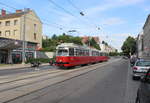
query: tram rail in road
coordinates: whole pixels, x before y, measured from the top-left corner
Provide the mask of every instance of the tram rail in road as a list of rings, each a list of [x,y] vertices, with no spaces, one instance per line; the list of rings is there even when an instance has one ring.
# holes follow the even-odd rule
[[[5,80],[4,84],[1,84],[0,87],[0,102],[8,102],[12,100],[16,99],[25,95],[27,95],[34,92],[50,86],[56,84],[70,79],[84,74],[92,71],[97,69],[98,68],[106,65],[111,63],[119,61],[121,59],[115,59],[113,60],[108,62],[95,64],[93,65],[82,67],[77,69],[67,70],[62,70],[48,74],[48,73],[44,75],[44,73],[42,76],[42,74],[38,76],[39,75],[31,76],[24,76],[24,78],[16,79],[15,81],[13,80],[8,80],[8,84]]]

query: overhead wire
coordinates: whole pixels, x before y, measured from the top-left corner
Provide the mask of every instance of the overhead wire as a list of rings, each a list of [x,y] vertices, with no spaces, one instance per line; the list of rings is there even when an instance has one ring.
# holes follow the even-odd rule
[[[81,11],[71,0],[67,0],[72,6],[73,7],[77,10],[79,11],[77,12],[81,12]]]
[[[53,27],[54,26],[54,27],[59,29],[62,30],[64,28],[68,28],[68,27],[61,25],[60,25],[56,23],[52,23],[52,21],[49,25],[49,23],[48,24],[46,20],[42,20],[42,24],[49,26]],[[14,7],[1,2],[0,1],[0,5],[2,5],[9,8],[16,10],[18,9]],[[28,17],[25,18],[35,21],[39,21],[38,20]],[[13,12],[11,12],[7,10],[7,12],[11,13]],[[47,21],[49,22],[51,21]],[[31,13],[31,15],[32,15],[32,14]],[[78,29],[79,29],[79,28],[78,27]],[[53,26],[52,26],[52,25],[53,25]]]
[[[65,9],[65,8],[57,4],[56,2],[53,1],[53,0],[48,0],[52,4],[55,5],[58,8],[62,10],[68,14],[72,16],[84,24],[86,23],[87,24],[88,23],[82,20],[78,16],[74,15],[73,13]],[[91,26],[93,27],[93,25],[91,23],[90,24],[88,24],[91,27]],[[86,26],[87,26],[87,25]]]
[[[101,29],[99,28],[101,27],[97,26],[98,25],[93,22],[91,22],[91,21],[81,9],[72,2],[72,0],[67,0],[69,4],[70,3],[72,6],[73,7],[79,12],[81,16],[85,17],[86,20],[99,30]]]

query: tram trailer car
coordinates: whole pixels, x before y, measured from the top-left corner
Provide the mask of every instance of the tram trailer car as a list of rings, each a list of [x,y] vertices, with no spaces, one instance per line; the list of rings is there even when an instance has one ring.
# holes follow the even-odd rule
[[[108,54],[100,51],[98,50],[83,46],[76,45],[72,43],[63,43],[59,45],[56,48],[56,66],[62,67],[66,67],[66,68],[80,65],[84,65],[94,63],[106,61],[109,59]]]

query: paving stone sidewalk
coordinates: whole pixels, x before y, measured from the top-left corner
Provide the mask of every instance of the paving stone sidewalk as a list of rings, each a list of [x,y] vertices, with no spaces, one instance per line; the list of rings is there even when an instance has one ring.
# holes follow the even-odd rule
[[[0,70],[13,69],[18,69],[31,67],[31,64],[10,64],[6,65],[2,65],[0,66]],[[43,66],[50,65],[48,63],[44,63],[41,65],[39,66]]]

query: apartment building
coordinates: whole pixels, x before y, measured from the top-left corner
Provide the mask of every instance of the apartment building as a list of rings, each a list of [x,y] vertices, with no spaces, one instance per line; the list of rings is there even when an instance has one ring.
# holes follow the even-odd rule
[[[101,43],[100,46],[102,52],[108,52],[106,53],[115,52],[118,50],[113,47],[112,46]]]
[[[143,45],[142,43],[143,47],[143,58],[145,58],[150,59],[150,14],[147,18],[145,23],[143,27]]]
[[[13,62],[14,63],[18,63],[22,61],[23,43],[24,40],[25,42],[25,52],[26,59],[37,56],[36,55],[36,50],[42,47],[42,23],[39,18],[34,11],[29,9],[24,9],[26,10],[16,10],[16,12],[14,13],[7,13],[6,10],[1,10],[0,21],[0,63],[9,63]]]
[[[143,45],[143,31],[139,33],[136,41],[137,49],[137,57],[139,58],[143,58],[143,54],[144,50]]]

